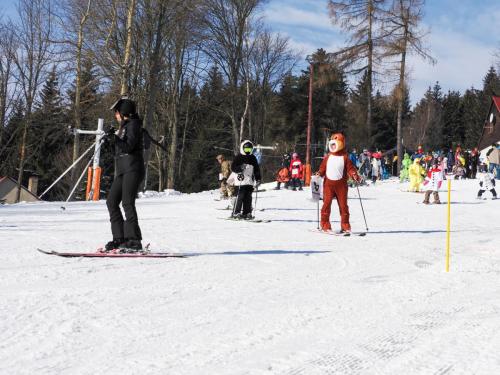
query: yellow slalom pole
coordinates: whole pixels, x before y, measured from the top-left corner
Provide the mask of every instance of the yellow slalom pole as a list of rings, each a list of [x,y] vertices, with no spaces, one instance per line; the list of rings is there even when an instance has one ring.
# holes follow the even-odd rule
[[[451,179],[448,179],[448,192],[447,213],[447,231],[446,252],[446,272],[449,272],[450,260],[450,230],[451,214],[450,216],[451,210]]]

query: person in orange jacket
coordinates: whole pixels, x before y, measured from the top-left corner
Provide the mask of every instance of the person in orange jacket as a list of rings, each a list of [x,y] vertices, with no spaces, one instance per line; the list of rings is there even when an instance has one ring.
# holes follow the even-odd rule
[[[330,152],[324,157],[318,172],[315,174],[324,177],[323,196],[323,205],[321,211],[321,229],[324,231],[331,231],[330,215],[331,213],[331,205],[333,198],[336,198],[339,209],[341,220],[341,233],[349,233],[351,230],[349,219],[349,210],[347,202],[348,190],[348,186],[347,182],[349,177],[359,183],[361,179],[357,172],[357,170],[349,158],[345,149],[345,139],[342,133],[336,133],[331,136],[328,146]]]

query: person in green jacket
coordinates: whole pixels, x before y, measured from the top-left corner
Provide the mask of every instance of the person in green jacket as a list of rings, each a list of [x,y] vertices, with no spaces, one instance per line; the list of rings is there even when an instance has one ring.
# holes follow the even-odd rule
[[[412,162],[408,153],[405,153],[404,156],[402,163],[402,167],[400,171],[400,182],[405,182],[409,180],[409,168],[412,163]]]

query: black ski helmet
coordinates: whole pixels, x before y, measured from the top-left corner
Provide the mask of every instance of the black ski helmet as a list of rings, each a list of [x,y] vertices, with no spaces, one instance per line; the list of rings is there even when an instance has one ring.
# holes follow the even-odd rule
[[[116,101],[116,102],[109,108],[115,112],[119,112],[123,118],[125,116],[129,117],[136,114],[136,105],[134,101],[125,97],[123,97]]]

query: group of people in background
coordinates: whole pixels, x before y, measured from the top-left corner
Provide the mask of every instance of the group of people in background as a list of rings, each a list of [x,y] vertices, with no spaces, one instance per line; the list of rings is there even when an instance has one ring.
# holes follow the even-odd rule
[[[424,203],[429,205],[432,194],[434,204],[440,204],[438,192],[443,182],[448,176],[455,179],[478,179],[480,185],[477,197],[481,198],[486,191],[490,191],[494,200],[497,196],[495,189],[495,178],[500,180],[500,147],[494,143],[482,159],[478,149],[465,150],[459,145],[453,150],[425,151],[420,145],[414,153],[405,152],[401,165],[399,176],[397,172],[397,165],[398,159],[394,150],[384,152],[379,150],[371,151],[364,149],[359,155],[355,148],[348,155],[349,159],[356,168],[360,177],[360,185],[370,180],[372,184],[391,177],[400,177],[400,182],[409,182],[408,191],[415,192],[425,191]],[[245,179],[246,183],[241,181],[229,181],[233,175],[241,176],[238,166],[225,159],[223,155],[218,155],[217,160],[220,164],[219,180],[221,185],[221,198],[225,199],[233,197],[235,201],[233,214],[240,215],[244,218],[249,216],[251,193],[248,186],[253,186],[256,180],[260,180],[260,172],[257,161],[252,159],[254,166],[253,177]],[[283,154],[280,167],[276,174],[276,184],[275,191],[283,188],[293,190],[303,190],[304,166],[298,154],[295,152]],[[253,146],[250,141],[246,141],[246,154],[242,145],[241,155],[245,155],[248,159],[254,152]]]

